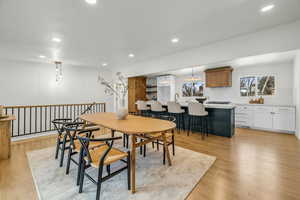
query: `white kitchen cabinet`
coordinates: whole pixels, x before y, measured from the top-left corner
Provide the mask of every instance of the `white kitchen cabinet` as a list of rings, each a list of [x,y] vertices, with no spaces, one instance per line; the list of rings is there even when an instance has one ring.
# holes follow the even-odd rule
[[[296,119],[295,111],[295,107],[285,106],[275,106],[253,105],[242,105],[240,104],[236,106],[235,113],[235,122],[237,127],[247,127],[256,129],[273,131],[278,132],[286,132],[290,133],[295,132],[295,117]]]
[[[274,108],[273,113],[273,128],[277,130],[281,130],[294,131],[295,129],[295,109],[291,108],[283,107],[277,107],[279,108]]]
[[[254,110],[254,127],[258,128],[267,129],[272,129],[273,127],[273,107],[256,106]]]
[[[167,104],[168,101],[175,101],[175,77],[171,75],[167,76],[161,76],[157,77],[157,99],[160,103],[165,104]]]
[[[253,107],[251,106],[244,105],[242,106],[237,106],[235,109],[235,122],[238,127],[249,127],[253,126]]]

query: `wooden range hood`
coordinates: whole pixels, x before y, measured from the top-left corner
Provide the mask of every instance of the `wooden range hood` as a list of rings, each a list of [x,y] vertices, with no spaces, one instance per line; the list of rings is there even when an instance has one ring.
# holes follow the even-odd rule
[[[226,67],[222,67],[210,69],[205,70],[206,83],[206,87],[212,88],[221,87],[231,87],[232,85],[232,74],[233,68],[229,66],[224,66]]]

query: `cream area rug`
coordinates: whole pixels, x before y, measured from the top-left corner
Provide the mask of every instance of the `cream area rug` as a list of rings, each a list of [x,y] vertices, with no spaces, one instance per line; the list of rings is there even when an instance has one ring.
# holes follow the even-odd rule
[[[213,164],[216,158],[208,155],[199,153],[176,146],[175,156],[171,156],[172,160],[172,166],[162,165],[162,150],[158,151],[152,149],[152,145],[147,145],[147,155],[145,158],[137,153],[136,186],[137,192],[134,194],[127,190],[127,174],[126,170],[110,179],[102,183],[101,196],[101,200],[180,200],[185,199],[194,187],[207,171]],[[40,200],[84,200],[95,199],[96,195],[96,186],[86,177],[84,182],[83,193],[79,194],[76,184],[77,166],[72,162],[69,176],[65,174],[65,170],[66,162],[64,162],[64,167],[60,168],[58,161],[54,159],[55,148],[48,148],[40,150],[28,152],[27,156],[38,195]],[[88,169],[87,172],[96,179],[97,173],[97,169]],[[122,167],[122,162],[112,165],[112,171],[117,168]],[[122,149],[119,144],[119,148]]]

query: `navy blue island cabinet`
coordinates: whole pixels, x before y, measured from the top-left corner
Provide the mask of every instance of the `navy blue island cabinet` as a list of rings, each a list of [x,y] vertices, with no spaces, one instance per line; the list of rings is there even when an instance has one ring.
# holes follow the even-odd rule
[[[214,106],[210,105],[205,108],[208,113],[208,130],[209,134],[231,138],[235,133],[235,107],[233,106],[226,106],[222,107],[218,106]],[[184,124],[181,124],[183,125],[185,130],[189,130],[188,123],[189,116],[188,113],[188,106],[182,105],[181,104],[181,108],[185,110],[184,117]],[[193,128],[192,132],[198,132],[198,130]],[[199,123],[201,122],[197,121],[193,123]],[[162,106],[167,109],[166,105]]]
[[[208,112],[208,130],[209,134],[211,134],[219,136],[227,137],[231,138],[235,133],[235,110],[234,106],[233,106],[229,108],[222,108],[210,106],[211,107],[206,107],[206,111]],[[189,116],[188,115],[188,110],[187,106],[181,106],[185,111],[185,127],[186,131],[188,129],[187,125]],[[193,132],[197,132],[196,128],[195,130],[192,130]],[[195,123],[200,123],[198,122],[197,122]]]
[[[235,131],[235,108],[229,108],[231,109],[225,108],[227,109],[221,108],[206,108],[209,114],[208,125],[209,129],[209,133],[214,135],[227,137],[231,137],[234,135]]]

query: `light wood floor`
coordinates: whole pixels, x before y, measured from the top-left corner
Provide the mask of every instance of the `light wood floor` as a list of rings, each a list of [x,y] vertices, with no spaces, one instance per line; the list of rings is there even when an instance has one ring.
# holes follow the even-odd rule
[[[198,134],[194,134],[188,137],[183,133],[176,135],[177,145],[195,151],[212,155],[217,157],[217,161],[196,186],[187,199],[192,200],[233,200],[237,199],[246,200],[260,199],[265,200],[293,200],[300,199],[300,142],[292,135],[274,133],[242,129],[236,129],[236,135],[231,139],[214,136],[209,136],[206,140],[202,140]],[[0,162],[0,200],[9,200],[13,199],[28,200],[32,200],[37,198],[35,189],[25,152],[51,146],[55,144],[55,138],[51,136],[42,137],[13,143],[12,148],[12,156],[10,160]]]

